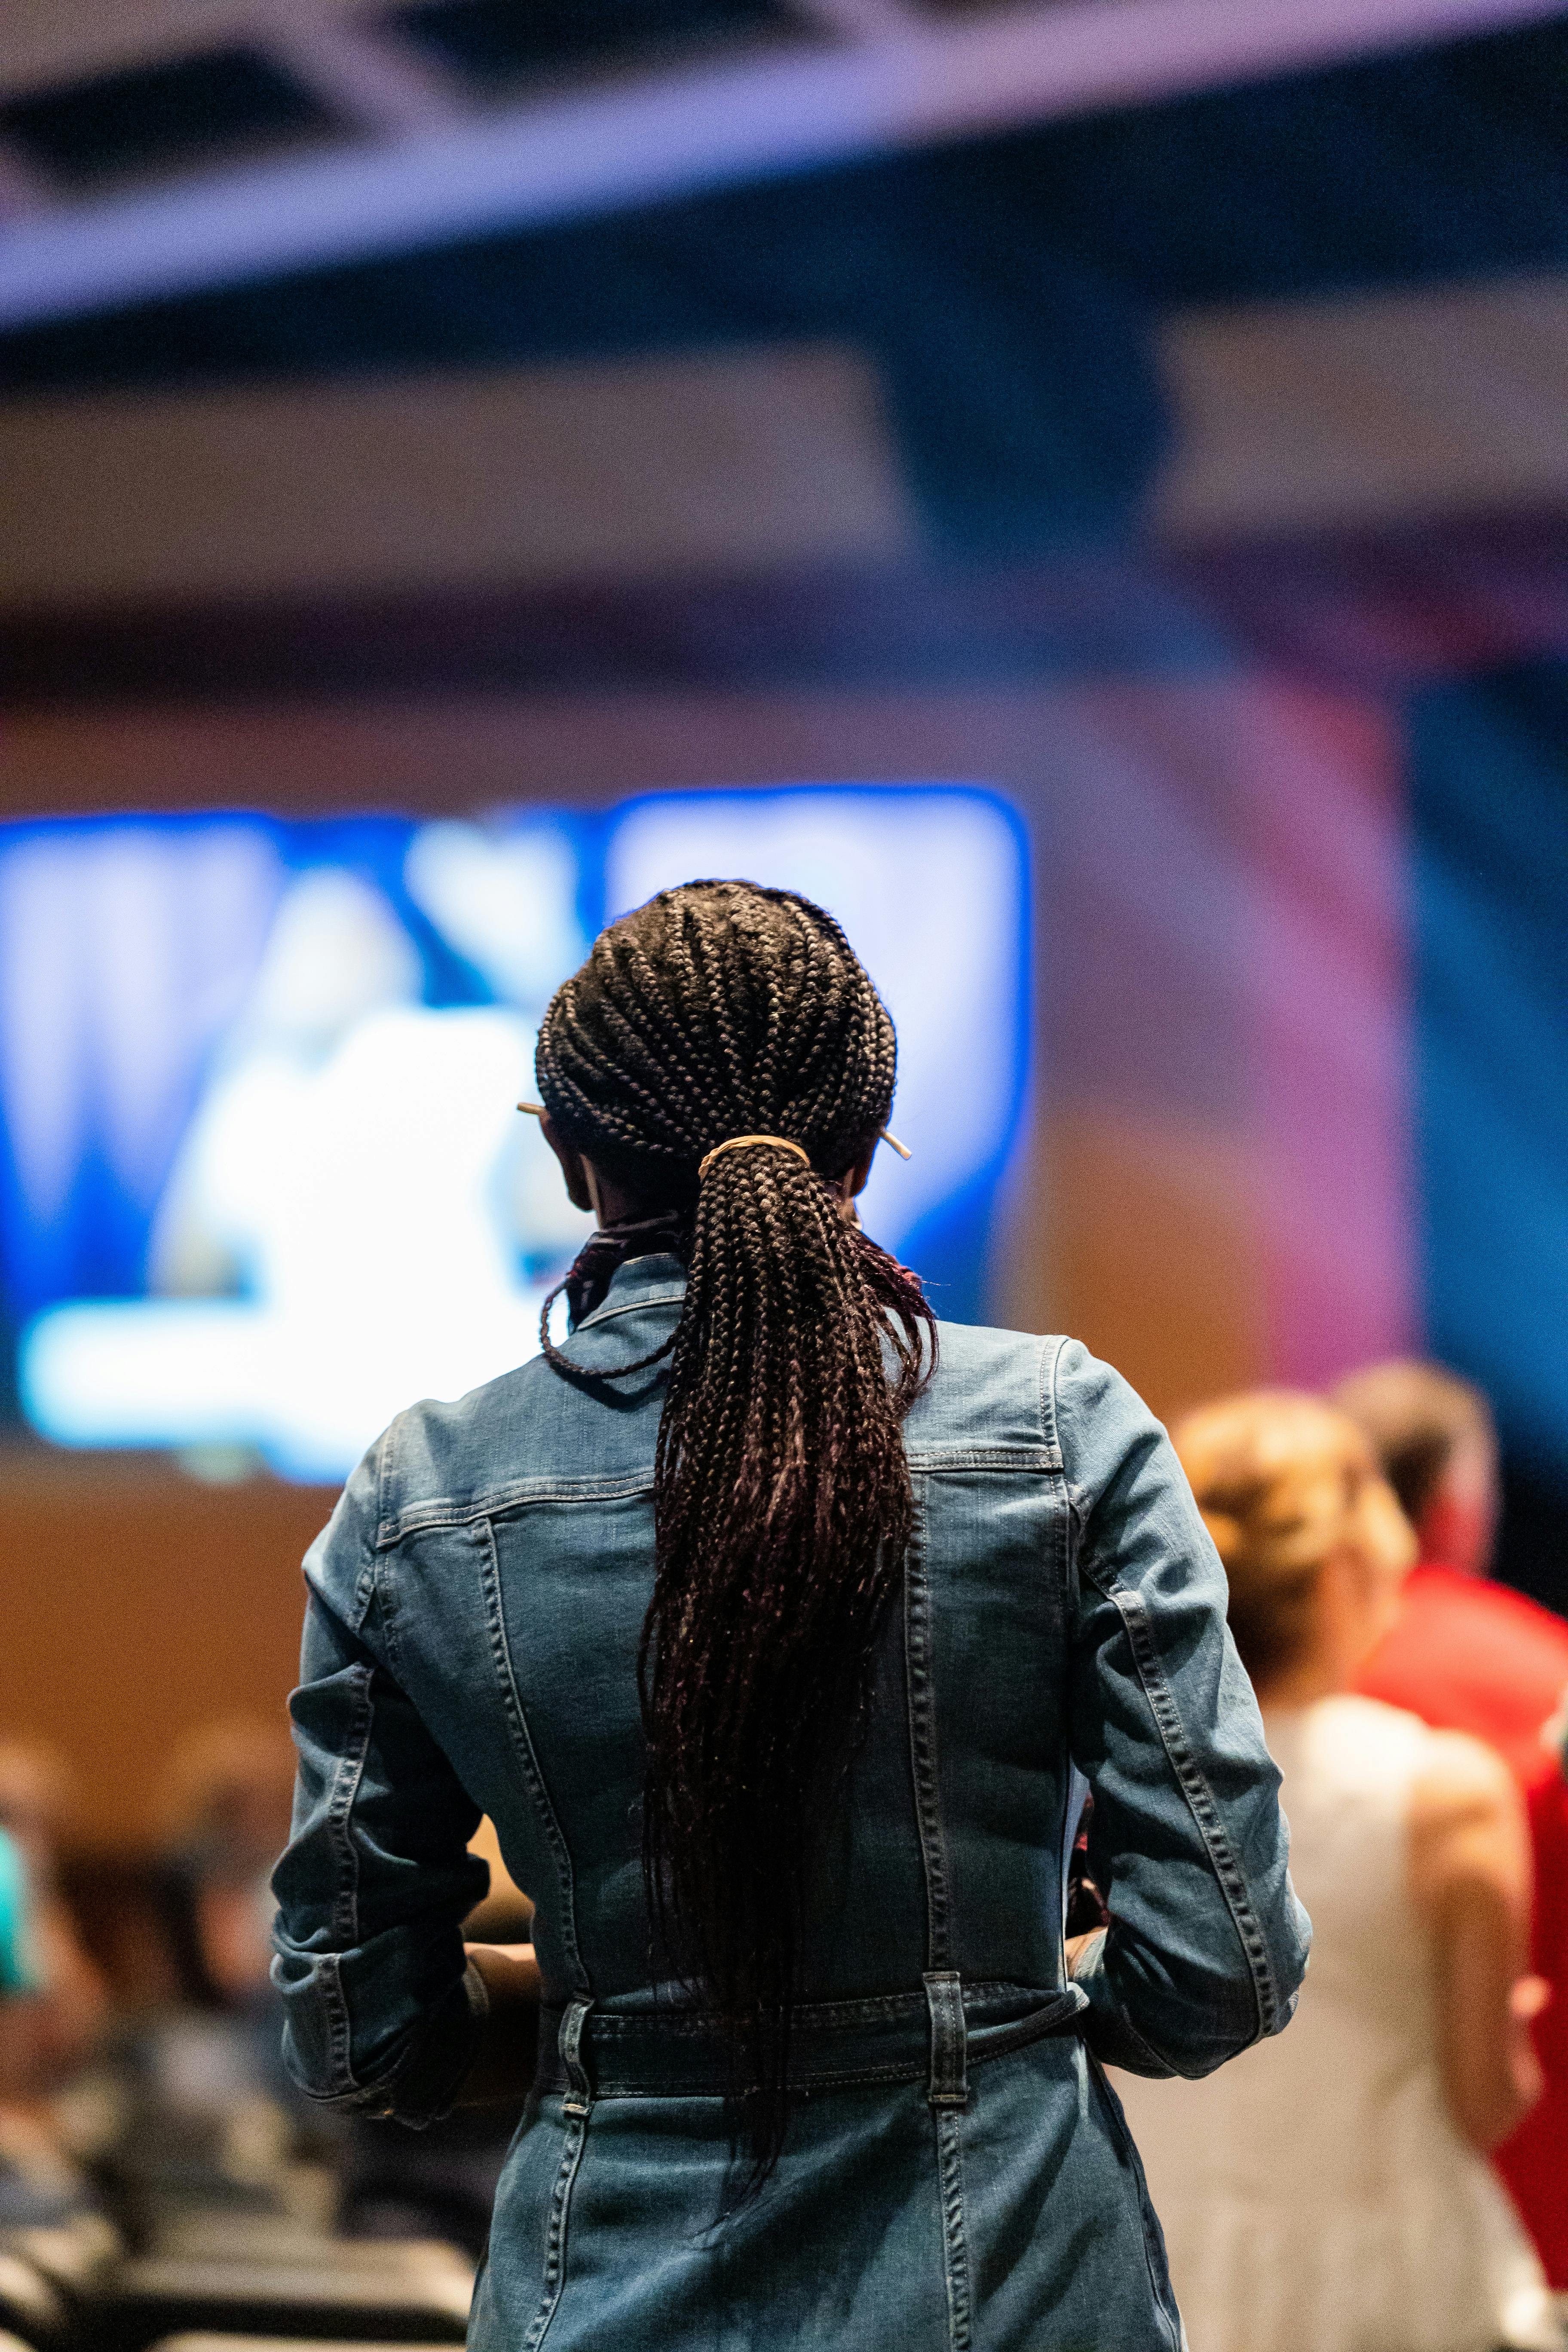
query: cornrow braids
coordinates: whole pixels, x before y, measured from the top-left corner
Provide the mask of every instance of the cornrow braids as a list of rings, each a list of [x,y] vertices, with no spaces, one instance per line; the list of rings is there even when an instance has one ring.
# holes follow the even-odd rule
[[[731,2105],[755,2190],[775,2164],[788,2120],[791,2025],[799,1988],[805,1903],[836,1785],[849,1763],[868,1714],[874,1644],[913,1530],[913,1500],[899,1424],[934,1367],[937,1328],[918,1281],[846,1218],[839,1185],[890,1115],[897,1064],[892,1022],[836,921],[804,897],[741,881],[700,881],[661,894],[607,929],[546,1011],[535,1056],[540,1092],[560,1134],[644,1203],[679,1213],[689,1279],[677,1332],[655,1355],[589,1377],[543,1335],[547,1358],[565,1377],[603,1382],[669,1358],[655,1463],[655,1580],[637,1666],[645,1742],[643,1874],[655,1939],[714,2016],[729,2047]],[[718,1143],[752,1134],[789,1139],[809,1156],[749,1142],[701,1162]]]

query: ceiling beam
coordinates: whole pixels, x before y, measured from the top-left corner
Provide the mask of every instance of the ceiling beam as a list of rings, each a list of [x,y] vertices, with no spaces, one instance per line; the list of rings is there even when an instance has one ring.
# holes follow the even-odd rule
[[[1264,7],[1243,0],[1061,0],[930,24],[866,46],[762,54],[598,87],[369,148],[276,160],[16,224],[0,243],[0,329],[647,203],[1038,120],[1165,99],[1180,93],[1563,15],[1563,0],[1294,0]]]
[[[39,215],[58,202],[57,192],[46,176],[8,141],[0,139],[0,226],[9,227],[15,222]]]
[[[920,21],[905,0],[794,0],[795,14],[848,42],[861,44],[906,37]]]
[[[257,0],[4,0],[0,7],[0,90],[6,98],[57,89],[121,72],[166,63],[249,42],[258,13]],[[350,18],[364,10],[366,0],[309,0],[317,18]]]
[[[461,119],[465,110],[451,79],[405,45],[344,16],[322,13],[310,0],[273,0],[273,5],[257,10],[247,27],[252,45],[276,62],[340,119],[364,132],[391,139],[447,128]]]

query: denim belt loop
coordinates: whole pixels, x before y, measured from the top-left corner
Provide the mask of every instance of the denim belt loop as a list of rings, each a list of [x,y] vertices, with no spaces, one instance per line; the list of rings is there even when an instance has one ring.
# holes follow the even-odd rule
[[[928,2098],[932,2107],[963,2107],[969,2099],[966,2074],[967,2032],[960,1974],[952,1970],[927,1971],[923,1979],[929,2009],[931,2035],[931,2057]]]
[[[586,2021],[594,2002],[590,2000],[572,2000],[563,2010],[558,2037],[558,2049],[569,2087],[562,2113],[567,2116],[578,2119],[586,2118],[593,2102],[593,2091],[584,2057],[583,2040]]]

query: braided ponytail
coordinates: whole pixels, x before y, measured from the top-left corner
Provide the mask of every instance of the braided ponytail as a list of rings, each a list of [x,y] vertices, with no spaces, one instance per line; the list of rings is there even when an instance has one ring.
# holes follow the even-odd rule
[[[561,1135],[644,1202],[684,1215],[689,1271],[656,1447],[656,1580],[638,1660],[645,1739],[644,1874],[655,1933],[721,2021],[755,2187],[773,2168],[787,2120],[791,2020],[797,1993],[805,1898],[830,1800],[866,1720],[875,1639],[912,1531],[913,1502],[899,1424],[935,1363],[935,1323],[915,1279],[846,1219],[838,1185],[891,1114],[896,1048],[890,1020],[837,923],[804,898],[741,882],[700,882],[664,893],[607,930],[546,1012],[536,1056],[541,1094]],[[547,1355],[570,1378],[583,1375],[545,1337]]]

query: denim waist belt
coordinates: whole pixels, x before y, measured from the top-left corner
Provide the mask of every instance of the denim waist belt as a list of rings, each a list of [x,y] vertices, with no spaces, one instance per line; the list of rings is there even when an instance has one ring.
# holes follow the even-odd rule
[[[1074,2027],[1089,2004],[1084,1990],[1074,1983],[1052,1993],[1015,1985],[962,1980],[954,1970],[928,1973],[921,1991],[798,2007],[793,2019],[790,2080],[798,2088],[927,2079],[935,2105],[963,2104],[968,2068]],[[721,2095],[727,2084],[728,2051],[710,2015],[669,2011],[660,2015],[605,2013],[584,2000],[542,2008],[534,2088],[539,2094],[566,2092],[584,2107],[598,2097]]]

